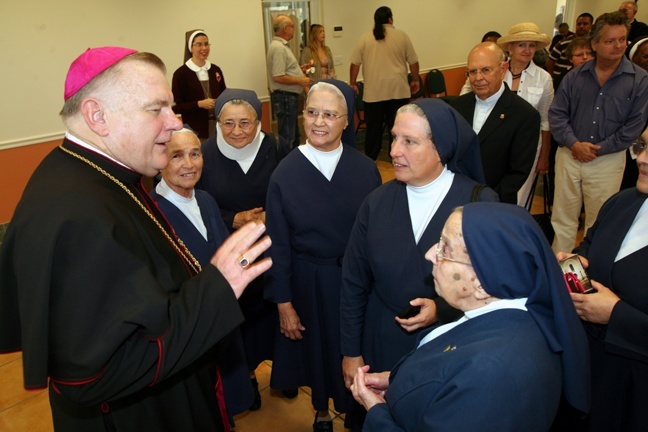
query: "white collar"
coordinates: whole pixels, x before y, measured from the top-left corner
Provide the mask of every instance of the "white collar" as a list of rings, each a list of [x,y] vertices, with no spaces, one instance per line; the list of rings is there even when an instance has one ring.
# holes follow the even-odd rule
[[[528,67],[521,72],[522,74],[526,73],[533,77],[538,73],[539,67],[532,61],[531,61]],[[509,68],[506,74],[506,78],[511,78],[512,81],[512,73],[510,67]]]
[[[488,106],[494,106],[503,93],[505,88],[504,82],[502,82],[500,89],[494,94],[489,97],[485,100],[481,100],[475,93],[475,97],[478,104],[480,104]]]
[[[406,185],[406,188],[410,191],[414,193],[423,195],[431,191],[435,190],[438,185],[442,184],[444,180],[447,176],[451,174],[451,171],[447,170],[447,166],[444,166],[442,172],[433,180],[429,183],[425,185],[420,186]]]
[[[155,189],[158,194],[163,197],[172,202],[184,203],[188,203],[192,202],[195,198],[195,190],[196,189],[192,190],[191,197],[189,198],[183,196],[174,191],[166,182],[164,178],[157,184]]]
[[[211,66],[211,64],[208,59],[202,67],[195,64],[191,58],[185,62],[185,65],[191,70],[195,72],[202,70],[208,71]]]
[[[230,160],[239,161],[255,157],[265,136],[265,135],[261,130],[261,122],[258,122],[257,131],[254,139],[249,144],[242,148],[238,149],[230,145],[225,141],[220,123],[216,122],[216,132],[217,136],[216,143],[221,153]]]
[[[527,298],[522,298],[520,299],[501,299],[479,308],[464,312],[464,315],[456,321],[436,327],[419,341],[418,348],[448,332],[454,328],[459,326],[469,320],[478,316],[486,314],[494,311],[506,309],[515,309],[527,311],[526,305]],[[450,346],[446,349],[455,349],[457,347],[451,348]]]
[[[114,162],[119,165],[124,167],[134,172],[134,170],[116,159],[93,145],[90,144],[73,135],[69,132],[66,132],[65,137],[67,139],[82,147],[99,154]]]
[[[496,310],[507,309],[517,309],[526,311],[527,309],[525,305],[528,299],[529,298],[522,298],[518,299],[500,299],[492,302],[482,307],[464,312],[464,313],[469,320],[476,317]]]
[[[278,36],[273,36],[273,40],[275,40],[279,41],[284,45],[288,45],[288,41],[283,38],[282,38]]]

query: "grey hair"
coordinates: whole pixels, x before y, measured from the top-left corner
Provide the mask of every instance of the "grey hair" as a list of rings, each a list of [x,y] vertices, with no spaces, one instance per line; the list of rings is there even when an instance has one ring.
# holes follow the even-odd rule
[[[279,33],[284,27],[290,23],[292,23],[292,20],[286,15],[278,15],[275,19],[273,23],[273,30],[275,34]],[[287,19],[282,19],[285,18]]]
[[[174,131],[172,131],[172,136],[179,134],[192,134],[197,137],[197,134],[191,129],[184,127],[182,129]]]
[[[430,125],[426,115],[422,109],[418,105],[412,104],[408,104],[403,106],[398,109],[396,115],[404,113],[414,113],[426,121],[424,122],[425,128],[425,132],[429,139],[433,141],[433,137]]]
[[[630,25],[626,14],[622,12],[616,11],[618,12],[605,13],[599,16],[593,26],[589,40],[598,42],[600,39],[602,31],[605,25],[613,26],[617,25],[621,25],[625,26],[626,30],[626,36],[628,36],[630,29]]]
[[[217,120],[220,120],[220,116],[223,111],[230,106],[243,106],[248,112],[248,113],[252,115],[255,121],[259,121],[256,109],[247,101],[243,99],[231,99],[223,104],[220,110],[219,115]]]
[[[342,93],[339,88],[332,84],[325,82],[318,82],[311,87],[308,93],[306,98],[305,105],[307,105],[309,101],[312,94],[321,91],[326,91],[335,94],[337,97],[342,108],[343,106],[344,114],[348,114],[347,102],[346,99]]]

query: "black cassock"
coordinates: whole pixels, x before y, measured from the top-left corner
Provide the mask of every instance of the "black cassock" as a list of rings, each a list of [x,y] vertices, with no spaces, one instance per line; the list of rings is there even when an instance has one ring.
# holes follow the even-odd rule
[[[93,167],[57,148],[48,155],[36,170],[26,188],[4,240],[0,257],[0,351],[7,352],[22,349],[26,388],[43,388],[50,382],[50,397],[55,429],[64,431],[223,430],[215,387],[216,380],[214,346],[242,322],[243,318],[231,288],[215,267],[208,265],[195,276],[158,226],[120,186],[97,169],[101,169],[123,183],[156,218],[167,233],[170,229],[141,184],[141,176],[65,139],[63,146],[94,163]]]

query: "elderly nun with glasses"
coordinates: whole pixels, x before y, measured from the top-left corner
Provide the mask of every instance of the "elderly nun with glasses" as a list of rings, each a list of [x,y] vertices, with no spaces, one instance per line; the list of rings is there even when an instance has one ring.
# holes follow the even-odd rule
[[[266,276],[264,297],[277,305],[279,317],[271,383],[272,388],[284,390],[305,386],[310,386],[313,406],[316,411],[314,427],[316,431],[332,430],[332,423],[329,413],[329,399],[333,399],[336,412],[346,412],[347,406],[352,400],[344,385],[340,360],[340,291],[344,253],[357,212],[366,196],[382,183],[375,162],[342,142],[343,132],[352,120],[344,94],[340,89],[349,86],[339,81],[317,83],[311,87],[304,105],[303,124],[307,141],[289,154],[279,165],[271,177],[266,203],[266,224],[273,243],[269,252],[276,270]]]
[[[457,321],[432,328],[418,340],[413,350],[388,372],[368,373],[372,364],[358,369],[352,387],[353,395],[368,411],[363,431],[511,431],[546,432],[552,425],[562,398],[580,413],[589,409],[589,356],[586,337],[568,293],[560,268],[542,231],[524,208],[511,204],[478,202],[468,204],[455,210],[446,221],[437,244],[432,245],[425,257],[434,264],[432,275],[437,293],[463,314]]]
[[[359,211],[345,255],[343,270],[342,301],[342,348],[345,383],[349,388],[358,367],[368,364],[375,370],[390,370],[400,358],[412,349],[420,332],[438,320],[448,322],[456,318],[457,311],[435,293],[430,273],[433,265],[423,257],[430,245],[438,239],[444,222],[455,207],[474,201],[498,201],[497,193],[484,185],[478,138],[463,117],[446,103],[435,99],[422,99],[398,109],[392,133],[391,155],[396,179],[388,182],[369,196]],[[353,429],[360,429],[363,410],[359,405]]]
[[[218,202],[224,224],[231,234],[250,221],[265,221],[266,196],[270,177],[281,160],[289,151],[289,147],[281,137],[278,142],[272,134],[261,131],[262,104],[253,90],[228,88],[216,99],[215,110],[218,121],[215,127],[215,134],[202,144],[204,163],[202,176],[197,187],[206,191]],[[277,319],[276,305],[263,299],[263,277],[253,280],[238,301],[246,319],[241,328],[250,379],[255,392],[254,402],[248,407],[253,411],[261,408],[261,398],[255,373],[256,368],[265,360],[272,360],[274,348],[274,329]]]

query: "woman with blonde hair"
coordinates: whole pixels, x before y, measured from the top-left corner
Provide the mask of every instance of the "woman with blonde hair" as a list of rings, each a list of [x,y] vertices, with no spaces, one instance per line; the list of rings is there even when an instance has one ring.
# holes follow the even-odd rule
[[[509,67],[505,77],[505,82],[511,90],[531,104],[541,114],[541,129],[535,161],[526,181],[518,192],[518,205],[524,205],[532,187],[536,173],[547,174],[549,169],[549,158],[551,135],[549,130],[548,111],[554,96],[553,82],[549,73],[535,64],[533,60],[536,53],[549,45],[551,41],[547,35],[540,32],[539,27],[533,23],[520,23],[511,27],[507,35],[500,38],[497,43],[501,48],[509,53]]]
[[[318,24],[312,24],[310,29],[308,46],[303,49],[300,58],[300,64],[304,65],[310,62],[311,68],[306,74],[315,81],[328,78],[335,78],[336,76],[332,53],[329,47],[325,45],[325,30],[323,26]]]

